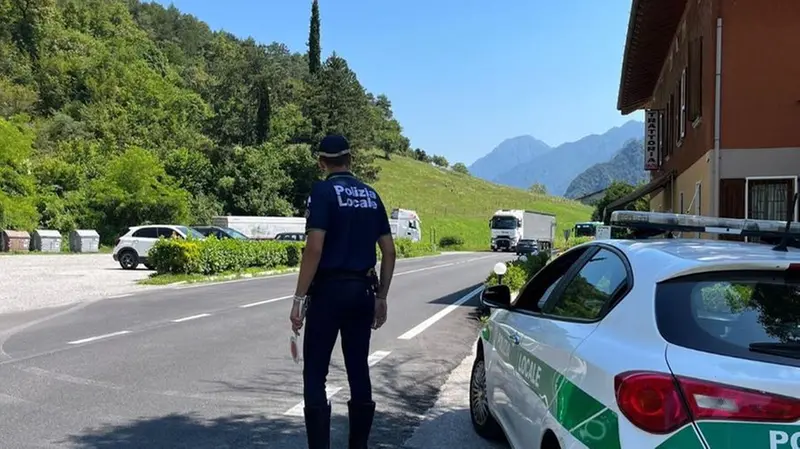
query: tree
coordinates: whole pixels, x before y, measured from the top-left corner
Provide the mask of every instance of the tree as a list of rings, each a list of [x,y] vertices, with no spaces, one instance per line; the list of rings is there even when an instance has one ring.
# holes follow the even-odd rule
[[[448,163],[447,159],[442,156],[438,155],[434,155],[431,159],[431,162],[440,167],[447,168],[449,165],[449,161]]]
[[[540,183],[535,183],[530,186],[529,191],[536,194],[545,195],[547,194],[547,189],[545,185]]]
[[[452,167],[453,171],[464,174],[468,175],[470,174],[468,169],[466,165],[465,164],[461,162],[456,162]]]
[[[604,216],[605,210],[610,203],[631,193],[635,190],[635,186],[619,181],[613,181],[606,190],[603,197],[596,205],[592,217],[592,221],[604,221]],[[644,211],[649,211],[649,201],[642,197],[620,208],[621,210]]]
[[[431,162],[431,159],[429,155],[423,150],[419,148],[418,148],[414,150],[414,158],[419,161],[424,162]]]
[[[310,25],[308,45],[308,66],[310,74],[315,75],[321,70],[321,55],[320,32],[320,20],[318,0],[313,0],[312,5],[312,12],[310,21]]]

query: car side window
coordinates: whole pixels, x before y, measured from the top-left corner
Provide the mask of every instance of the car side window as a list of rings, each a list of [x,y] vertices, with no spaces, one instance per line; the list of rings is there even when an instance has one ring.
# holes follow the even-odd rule
[[[158,238],[158,233],[157,228],[147,227],[149,228],[142,228],[134,232],[132,237],[139,238]]]
[[[170,228],[158,228],[158,235],[159,237],[163,237],[166,239],[172,238],[173,234],[179,237],[180,237],[180,234],[179,234],[174,230]]]
[[[584,254],[588,247],[582,247],[573,249],[557,257],[541,269],[533,277],[524,287],[513,304],[513,308],[534,312],[541,312],[541,306],[552,293],[558,285],[560,281],[571,267]]]
[[[548,314],[570,319],[587,320],[593,320],[598,318],[607,302],[613,299],[616,292],[628,282],[628,275],[626,267],[618,255],[607,249],[601,249],[588,260],[574,277],[570,280]]]
[[[561,280],[563,279],[564,275],[562,275],[546,289],[541,298],[537,304],[540,310],[544,308],[545,303],[547,302],[550,297],[552,293],[558,285]]]

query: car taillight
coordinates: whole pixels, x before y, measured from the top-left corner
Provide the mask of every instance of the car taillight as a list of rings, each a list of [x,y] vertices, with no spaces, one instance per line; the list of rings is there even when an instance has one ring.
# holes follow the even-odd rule
[[[121,238],[117,237],[119,238],[116,238],[115,242],[115,246],[118,246],[120,242]]]
[[[678,429],[692,420],[763,421],[772,422],[794,422],[800,419],[800,400],[758,391],[662,373],[650,372],[626,372],[615,376],[616,399],[621,412],[635,425],[645,431],[656,434],[666,434]]]

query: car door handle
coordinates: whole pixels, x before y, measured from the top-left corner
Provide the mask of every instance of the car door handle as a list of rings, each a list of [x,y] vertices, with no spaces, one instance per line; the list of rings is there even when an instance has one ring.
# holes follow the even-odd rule
[[[507,337],[514,343],[512,344],[518,345],[520,342],[520,338],[518,334],[514,333],[515,334],[511,334]]]

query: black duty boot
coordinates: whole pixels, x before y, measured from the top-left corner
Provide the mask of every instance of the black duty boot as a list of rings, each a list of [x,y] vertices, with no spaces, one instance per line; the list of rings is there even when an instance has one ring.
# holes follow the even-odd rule
[[[331,407],[330,403],[325,406],[304,407],[305,424],[307,435],[308,449],[330,449],[330,430]]]
[[[375,402],[361,403],[353,403],[348,400],[349,418],[349,449],[368,449],[367,445],[373,421],[376,404]]]

